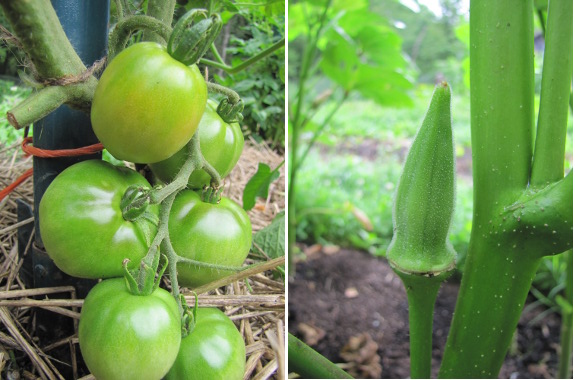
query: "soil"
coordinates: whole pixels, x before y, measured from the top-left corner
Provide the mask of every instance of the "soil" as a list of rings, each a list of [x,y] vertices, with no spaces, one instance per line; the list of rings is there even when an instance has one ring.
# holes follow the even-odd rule
[[[297,263],[295,276],[289,280],[289,331],[309,344],[319,352],[336,363],[346,363],[345,367],[355,376],[363,378],[409,378],[409,342],[407,301],[403,285],[384,259],[359,251],[316,246],[305,248],[307,259]],[[557,376],[559,339],[561,320],[557,314],[549,314],[535,323],[529,323],[544,310],[537,308],[523,313],[511,349],[499,374],[499,378],[552,378]],[[434,319],[432,377],[436,377],[454,309],[459,286],[457,282],[445,282],[442,287],[436,303]]]

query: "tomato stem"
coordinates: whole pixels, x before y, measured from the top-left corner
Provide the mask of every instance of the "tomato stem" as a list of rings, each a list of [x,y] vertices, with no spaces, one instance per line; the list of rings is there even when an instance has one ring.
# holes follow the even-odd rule
[[[114,30],[110,35],[109,46],[108,62],[111,62],[112,60],[120,51],[124,49],[129,40],[132,33],[136,30],[142,29],[153,33],[161,37],[164,41],[168,41],[169,37],[172,33],[172,29],[161,21],[149,16],[141,15],[134,15],[119,21]]]
[[[249,269],[249,266],[238,267],[236,266],[229,266],[209,263],[195,260],[187,258],[181,256],[177,256],[177,262],[195,266],[214,270],[225,271],[229,271],[240,272],[244,270]]]
[[[0,4],[6,17],[11,25],[30,61],[27,65],[33,73],[35,81],[54,80],[62,78],[75,78],[88,71],[68,39],[50,2],[37,0],[29,1],[11,1],[1,0]],[[48,86],[34,93],[7,113],[8,121],[17,129],[25,127],[40,119],[56,109],[63,104],[68,104],[79,109],[89,109],[98,80],[92,75],[85,80],[69,85]]]
[[[230,123],[243,120],[242,112],[244,107],[243,102],[239,95],[234,91],[224,86],[208,82],[207,84],[208,92],[220,94],[226,96],[227,98],[222,100],[217,107],[217,113],[226,123]]]
[[[166,25],[171,26],[173,20],[174,12],[176,4],[176,0],[147,0],[147,15],[161,21]],[[144,30],[143,40],[147,41],[160,42],[159,37],[156,33],[150,33]],[[160,37],[166,41],[168,40],[163,37]]]
[[[150,192],[150,201],[152,204],[156,204],[160,203],[170,195],[178,192],[186,188],[190,176],[194,170],[206,167],[206,161],[202,155],[200,148],[199,134],[196,132],[188,143],[187,148],[188,157],[173,181],[164,187],[155,189]]]

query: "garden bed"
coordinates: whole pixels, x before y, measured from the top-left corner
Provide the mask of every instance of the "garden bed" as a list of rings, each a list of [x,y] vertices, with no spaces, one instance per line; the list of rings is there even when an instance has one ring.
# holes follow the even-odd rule
[[[23,259],[18,253],[18,227],[33,223],[33,219],[18,221],[16,200],[21,199],[28,204],[32,203],[32,180],[27,180],[0,203],[0,372],[2,378],[37,379],[92,378],[82,361],[78,345],[77,328],[82,302],[72,287],[33,289],[27,288],[19,273]],[[285,300],[284,283],[272,276],[270,271],[249,277],[249,288],[244,281],[238,281],[226,286],[199,295],[199,307],[220,307],[234,320],[246,343],[246,366],[245,379],[284,379],[284,352]],[[274,168],[284,159],[265,146],[248,142],[237,165],[225,182],[224,195],[241,203],[242,192],[246,183],[257,170],[258,162],[264,162]],[[284,209],[284,172],[282,167],[281,177],[271,186],[268,199],[259,201],[254,209],[249,212],[254,232],[268,225],[278,212]],[[32,159],[23,157],[15,147],[5,148],[0,147],[0,189],[4,188],[32,166]],[[54,319],[53,332],[39,331],[37,320]],[[29,254],[33,238],[33,234],[22,251]],[[192,292],[183,292],[192,299]],[[48,341],[46,335],[56,336]],[[162,286],[170,287],[166,280]],[[249,257],[247,263],[254,262]]]
[[[289,331],[303,340],[331,360],[341,364],[355,376],[363,378],[406,378],[410,377],[408,308],[405,290],[400,280],[392,271],[386,261],[363,252],[316,245],[303,248],[306,253],[306,260],[297,262],[295,278],[290,280],[288,287],[289,299]],[[537,321],[533,320],[544,310],[536,308],[523,313],[509,353],[499,374],[500,378],[556,378],[557,374],[561,321],[559,316],[552,313]],[[459,286],[457,282],[445,282],[441,288],[435,308],[434,319],[432,376],[436,377],[454,309]]]

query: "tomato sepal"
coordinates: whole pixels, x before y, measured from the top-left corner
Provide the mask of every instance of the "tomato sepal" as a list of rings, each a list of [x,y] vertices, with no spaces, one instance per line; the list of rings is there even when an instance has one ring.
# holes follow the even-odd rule
[[[196,64],[200,59],[208,50],[219,34],[223,25],[221,18],[218,14],[209,15],[205,9],[192,9],[180,18],[174,27],[167,44],[167,51],[170,56],[186,65]]]
[[[130,259],[123,260],[124,275],[127,287],[131,294],[135,295],[146,296],[151,294],[158,289],[162,277],[168,265],[168,260],[165,254],[158,254],[157,251],[151,263],[147,262],[146,257],[141,260],[139,268],[135,269],[129,269],[128,266]]]

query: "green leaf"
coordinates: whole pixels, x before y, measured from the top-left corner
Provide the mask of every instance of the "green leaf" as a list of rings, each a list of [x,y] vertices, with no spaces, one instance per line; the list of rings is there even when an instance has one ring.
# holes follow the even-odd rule
[[[253,238],[253,243],[259,247],[267,256],[273,259],[281,256],[285,254],[285,212],[283,211],[276,215],[270,224],[256,233]]]
[[[277,168],[272,171],[269,166],[263,163],[258,163],[258,170],[246,185],[243,194],[243,208],[246,210],[251,210],[255,205],[257,197],[267,198],[270,184],[279,177],[279,169],[284,163],[280,164]]]

